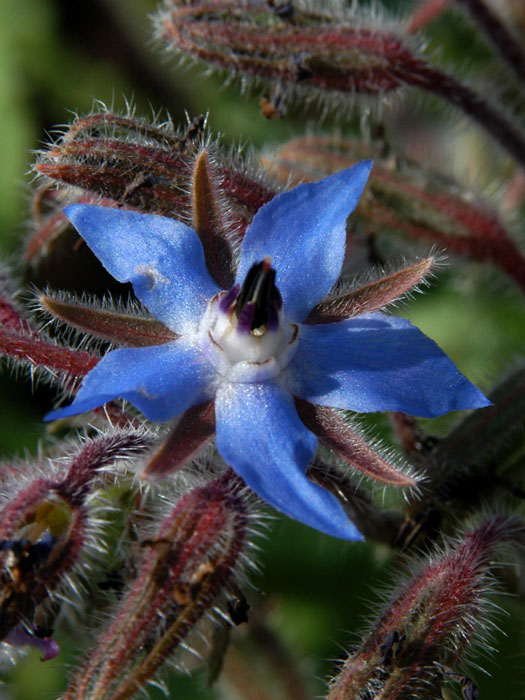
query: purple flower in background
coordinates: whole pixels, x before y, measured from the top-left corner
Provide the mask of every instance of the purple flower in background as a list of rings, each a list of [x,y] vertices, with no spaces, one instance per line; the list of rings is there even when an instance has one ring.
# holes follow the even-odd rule
[[[7,634],[2,641],[13,646],[20,647],[31,646],[37,648],[42,654],[41,661],[46,661],[54,659],[58,655],[60,651],[59,645],[53,638],[45,636],[38,636],[34,633],[30,633],[21,623],[15,627]]]
[[[204,402],[214,400],[217,448],[221,455],[260,497],[289,516],[336,537],[358,540],[361,536],[334,495],[310,481],[305,474],[317,445],[317,438],[300,420],[293,397],[314,404],[361,412],[398,411],[430,418],[453,410],[486,406],[491,402],[461,374],[436,344],[405,320],[374,312],[331,323],[305,324],[309,312],[321,301],[340,277],[345,249],[347,217],[357,204],[372,165],[366,161],[312,184],[303,184],[276,197],[257,212],[243,240],[235,283],[231,290],[221,290],[206,268],[202,245],[197,233],[185,224],[164,217],[90,205],[72,205],[65,210],[68,217],[109,272],[119,281],[132,283],[137,298],[177,336],[174,341],[148,347],[125,347],[109,352],[86,377],[72,405],[49,414],[49,420],[85,412],[119,397],[129,400],[152,421],[167,421]]]

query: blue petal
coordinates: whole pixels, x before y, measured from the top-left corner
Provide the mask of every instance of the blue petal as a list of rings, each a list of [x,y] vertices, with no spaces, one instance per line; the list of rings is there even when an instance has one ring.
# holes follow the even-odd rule
[[[258,495],[277,509],[293,518],[330,535],[351,540],[363,538],[346,515],[341,505],[332,494],[307,479],[305,472],[316,448],[317,440],[299,419],[291,396],[273,382],[256,384],[246,383],[229,384],[225,382],[219,388],[216,399],[216,413],[217,447],[221,455]]]
[[[142,348],[122,348],[109,352],[85,378],[79,391],[71,405],[52,412],[46,416],[46,420],[54,420],[85,412],[117,398],[127,399],[152,421],[165,421],[183,412],[192,406],[212,398],[215,390],[215,371],[203,357],[201,351],[180,339],[172,343]]]
[[[434,417],[455,410],[488,406],[491,402],[456,368],[454,364],[435,343],[405,319],[390,317],[380,313],[370,313],[342,322],[323,325],[301,326],[299,347],[286,372],[290,390],[299,397],[313,403],[361,412],[388,411],[401,411],[415,416]]]
[[[346,220],[357,204],[367,180],[372,165],[370,161],[365,161],[315,183],[300,185],[287,192],[281,194],[259,209],[246,233],[242,246],[236,282],[241,285],[250,267],[270,255],[277,274],[276,283],[283,297],[284,309],[288,318],[295,321],[302,321],[310,310],[324,297],[340,276],[345,252],[346,236]]]
[[[188,324],[197,322],[202,316],[210,299],[220,290],[207,271],[201,242],[196,233],[183,223],[164,217],[125,210],[89,205],[71,205],[64,210],[67,216],[109,273],[120,282],[131,282],[136,295],[149,311],[178,334],[183,333]]]

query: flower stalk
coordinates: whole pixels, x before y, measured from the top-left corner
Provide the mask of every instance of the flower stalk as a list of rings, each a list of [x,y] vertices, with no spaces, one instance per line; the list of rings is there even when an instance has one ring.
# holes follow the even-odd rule
[[[465,8],[491,41],[501,57],[513,71],[518,79],[522,82],[525,82],[525,52],[522,47],[498,16],[484,0],[457,0],[457,3]]]

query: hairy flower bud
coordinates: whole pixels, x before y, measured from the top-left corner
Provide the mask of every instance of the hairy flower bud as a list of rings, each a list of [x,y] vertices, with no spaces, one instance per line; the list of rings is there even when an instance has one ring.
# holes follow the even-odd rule
[[[145,433],[115,432],[87,442],[71,460],[65,471],[50,462],[47,470],[40,470],[41,474],[28,472],[25,480],[21,469],[4,470],[4,498],[8,499],[0,514],[0,639],[9,644],[18,646],[28,644],[39,647],[37,639],[47,636],[40,633],[36,618],[43,608],[49,609],[56,591],[61,588],[63,597],[71,572],[84,558],[94,542],[93,521],[86,501],[96,482],[98,471],[120,458],[136,455],[151,445],[151,439]],[[12,478],[20,481],[24,484],[14,496],[10,487]],[[43,650],[46,657],[52,652],[44,644]]]
[[[194,119],[184,131],[177,132],[170,122],[160,125],[150,124],[133,116],[122,116],[108,112],[98,112],[75,120],[59,141],[42,154],[35,168],[38,173],[60,185],[70,185],[84,190],[85,195],[75,197],[74,202],[96,201],[100,204],[130,208],[146,213],[158,214],[194,223],[196,230],[206,238],[203,226],[218,225],[221,216],[225,222],[224,230],[230,237],[241,236],[257,210],[277,193],[254,166],[221,152],[205,135],[203,118]],[[66,202],[46,185],[36,193],[33,210],[36,227],[26,246],[26,257],[35,264],[43,254],[48,254],[67,227],[67,221],[60,210]],[[205,197],[210,208],[206,215],[202,205]]]
[[[448,671],[461,662],[486,630],[489,605],[487,598],[491,582],[490,576],[491,562],[495,550],[502,545],[515,544],[523,545],[525,530],[522,521],[513,517],[495,516],[485,520],[474,530],[466,533],[458,543],[432,555],[419,569],[412,579],[403,585],[395,597],[388,605],[377,623],[359,647],[351,653],[331,685],[327,700],[364,700],[372,697],[393,700],[410,697],[417,697],[424,700],[437,697],[442,686],[456,677]]]
[[[73,389],[76,385],[78,378],[83,376],[98,363],[98,357],[86,351],[64,347],[45,335],[37,326],[19,307],[14,297],[11,283],[7,275],[0,271],[0,353],[8,357],[16,367],[23,367],[29,369],[32,377],[36,370],[49,370],[54,376],[58,375],[62,377],[65,386],[69,389]]]
[[[230,471],[220,477],[185,494],[163,521],[154,537],[142,541],[143,554],[135,580],[122,601],[113,622],[99,640],[74,678],[65,696],[67,700],[85,700],[97,698],[120,700],[133,697],[182,643],[205,612],[211,609],[219,593],[227,594],[229,585],[244,557],[243,551],[248,543],[249,515],[241,484]]]
[[[157,33],[177,49],[220,67],[244,74],[292,85],[321,90],[375,94],[397,89],[403,82],[401,70],[409,70],[416,59],[393,32],[372,29],[373,25],[344,12],[342,4],[334,1],[332,13],[326,4],[323,11],[313,3],[296,2],[283,4],[253,0],[238,2],[227,0],[193,2],[189,3],[179,0],[165,0],[163,9],[157,19]]]
[[[270,85],[273,93],[270,100],[263,103],[263,112],[270,116],[281,107],[289,95],[300,97],[308,105],[313,97],[323,99],[360,94],[376,96],[397,91],[404,86],[414,87],[445,99],[476,121],[487,131],[520,163],[525,163],[525,136],[481,95],[431,64],[412,47],[402,26],[385,27],[385,22],[378,21],[377,14],[358,12],[355,4],[350,11],[340,2],[323,3],[318,0],[295,0],[282,5],[270,0],[193,0],[164,0],[164,6],[157,18],[157,34],[174,49],[218,68],[241,75],[244,81],[250,78]]]

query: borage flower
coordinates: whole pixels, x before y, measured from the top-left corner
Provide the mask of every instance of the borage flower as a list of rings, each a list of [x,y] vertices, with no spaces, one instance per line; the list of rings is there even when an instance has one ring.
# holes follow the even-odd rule
[[[243,240],[234,286],[224,292],[207,271],[202,244],[196,232],[185,224],[164,217],[91,205],[72,205],[64,211],[103,265],[119,281],[132,283],[137,298],[173,333],[173,339],[160,338],[157,346],[120,348],[109,352],[85,378],[72,404],[48,415],[49,420],[85,412],[117,398],[127,399],[152,421],[165,421],[214,400],[217,450],[257,494],[280,511],[330,535],[348,539],[361,538],[334,495],[307,479],[306,471],[317,445],[317,437],[300,419],[293,397],[300,406],[328,406],[360,412],[395,411],[430,417],[454,410],[489,405],[485,396],[462,375],[436,344],[405,320],[374,311],[336,322],[309,324],[309,315],[340,277],[345,250],[347,217],[358,203],[372,164],[366,161],[312,184],[304,184],[280,195],[258,210]]]

